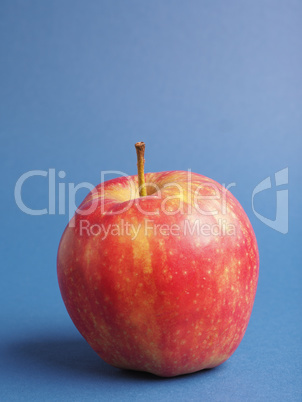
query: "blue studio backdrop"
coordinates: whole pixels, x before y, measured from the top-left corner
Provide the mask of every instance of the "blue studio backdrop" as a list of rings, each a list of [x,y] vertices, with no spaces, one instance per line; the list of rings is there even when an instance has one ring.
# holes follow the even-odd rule
[[[302,2],[298,0],[188,0],[129,0],[103,1],[57,0],[43,1],[2,0],[0,6],[0,51],[1,225],[0,400],[5,401],[96,401],[103,400],[126,401],[297,401],[302,399],[301,309],[302,295],[301,244],[301,209],[302,51]],[[234,182],[231,191],[243,206],[255,230],[260,254],[260,275],[254,308],[246,334],[238,349],[228,361],[215,369],[170,379],[162,379],[148,374],[129,372],[110,367],[95,354],[74,327],[65,309],[57,283],[56,258],[59,241],[74,205],[78,205],[88,192],[89,183],[94,186],[101,181],[101,171],[118,171],[136,175],[136,158],[134,144],[137,140],[146,142],[146,171],[185,170],[190,169],[227,185]],[[74,192],[80,182],[87,184]]]

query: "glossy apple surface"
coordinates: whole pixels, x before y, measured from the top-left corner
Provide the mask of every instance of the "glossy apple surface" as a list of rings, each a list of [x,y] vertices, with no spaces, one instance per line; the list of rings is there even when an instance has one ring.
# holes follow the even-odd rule
[[[86,198],[65,230],[59,246],[57,265],[58,279],[62,296],[68,312],[77,329],[103,360],[116,367],[150,372],[160,376],[170,377],[217,366],[227,360],[237,348],[244,335],[251,314],[257,286],[259,263],[257,244],[251,224],[239,203],[232,194],[216,182],[202,175],[180,171],[145,174],[148,196],[138,197],[136,176],[122,177],[100,184]]]

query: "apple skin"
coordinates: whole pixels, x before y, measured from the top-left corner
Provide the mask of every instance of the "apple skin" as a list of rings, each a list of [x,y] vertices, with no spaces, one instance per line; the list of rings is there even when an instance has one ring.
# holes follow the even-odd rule
[[[100,184],[87,196],[66,228],[60,242],[57,261],[58,280],[63,300],[73,322],[81,334],[102,359],[115,367],[148,372],[164,377],[171,377],[217,366],[227,360],[237,348],[245,333],[251,313],[256,292],[259,268],[259,255],[255,236],[249,220],[241,206],[232,194],[216,182],[202,175],[180,171],[145,174],[149,196],[138,197],[137,189],[133,194],[133,183],[137,186],[137,176],[122,177]],[[183,233],[187,221],[193,223],[197,220],[203,228],[215,225],[215,233]],[[134,238],[134,229],[130,234],[118,232],[118,228],[126,222],[136,229],[141,225],[140,233]],[[162,224],[181,228],[179,236],[159,229]],[[217,222],[222,218],[230,230],[217,235]],[[97,231],[100,227],[113,229],[107,233]]]

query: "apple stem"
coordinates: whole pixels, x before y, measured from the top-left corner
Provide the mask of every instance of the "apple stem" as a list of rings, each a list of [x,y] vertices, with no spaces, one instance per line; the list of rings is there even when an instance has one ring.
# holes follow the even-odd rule
[[[138,177],[139,195],[141,196],[145,196],[147,195],[145,183],[144,170],[144,165],[145,161],[144,157],[145,147],[145,143],[143,142],[137,142],[135,145],[137,156],[137,163]]]

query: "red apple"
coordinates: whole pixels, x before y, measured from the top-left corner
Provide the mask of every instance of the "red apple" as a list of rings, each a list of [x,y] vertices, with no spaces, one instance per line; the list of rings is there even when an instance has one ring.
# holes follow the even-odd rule
[[[259,260],[256,238],[248,218],[239,203],[230,192],[216,182],[202,175],[181,171],[145,174],[147,196],[138,196],[138,176],[116,178],[99,185],[85,199],[64,232],[59,246],[57,271],[61,293],[68,312],[77,329],[103,360],[116,367],[150,372],[163,377],[170,377],[217,366],[227,360],[237,348],[244,335],[251,313],[257,287]]]

